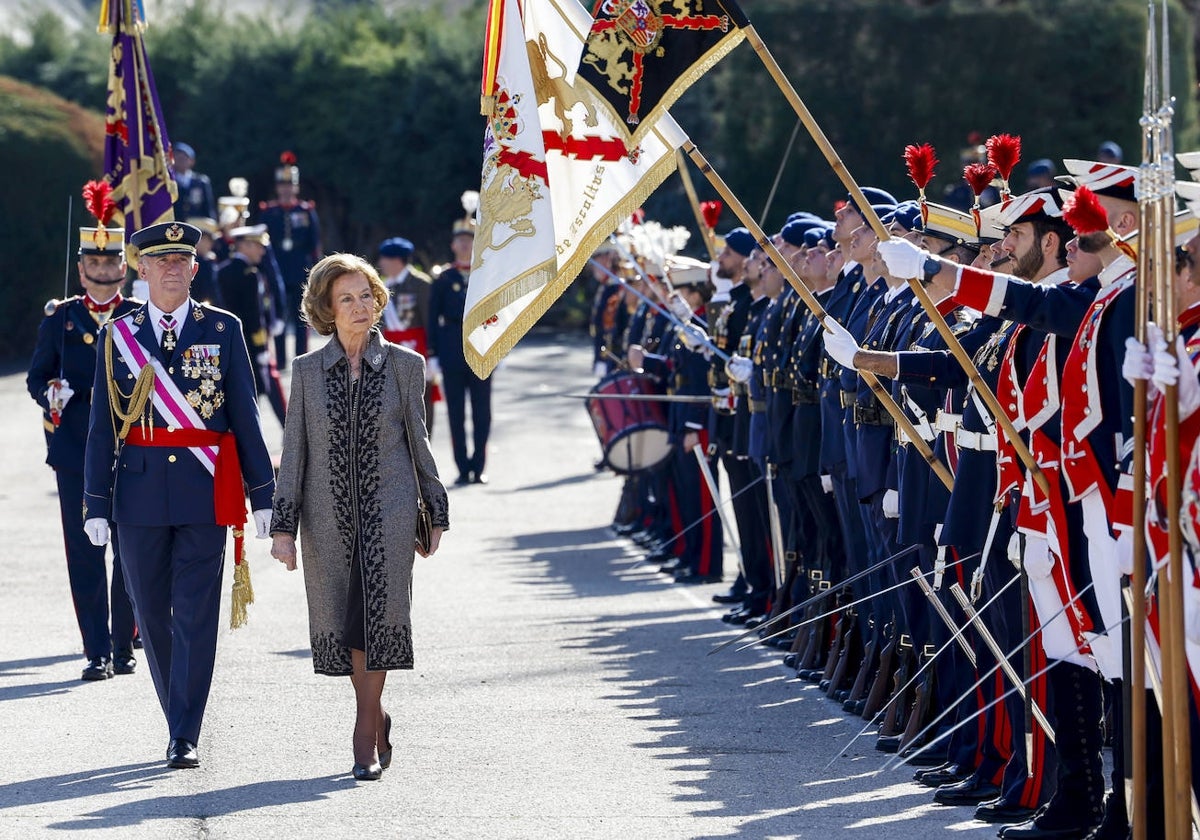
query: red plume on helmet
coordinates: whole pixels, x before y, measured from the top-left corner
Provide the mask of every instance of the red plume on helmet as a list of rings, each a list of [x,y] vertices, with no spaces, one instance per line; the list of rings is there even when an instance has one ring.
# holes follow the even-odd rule
[[[919,192],[918,200],[923,222],[928,221],[928,211],[925,193],[925,188],[932,179],[938,162],[934,147],[928,143],[918,145],[907,145],[904,150],[904,158],[909,177],[917,187]]]
[[[1063,218],[1079,237],[1097,233],[1104,233],[1108,236],[1110,243],[1132,259],[1136,259],[1136,252],[1130,244],[1124,241],[1111,229],[1108,213],[1092,190],[1084,186],[1079,186],[1063,204]]]
[[[1011,199],[1011,192],[1009,186],[1009,182],[1013,170],[1020,159],[1021,147],[1021,140],[1019,136],[1007,134],[997,134],[989,138],[986,142],[986,146],[988,157],[988,163],[995,167],[1001,179],[1001,200],[1006,205]]]
[[[980,163],[972,163],[964,167],[963,177],[971,189],[975,197],[974,203],[971,209],[971,213],[975,223],[977,234],[981,231],[982,223],[980,198],[997,174],[995,167],[990,164]]]
[[[281,153],[280,157],[280,161],[283,165],[288,166],[296,165],[297,161],[297,157],[292,151],[288,150]]]
[[[111,185],[104,181],[97,181],[93,180],[86,183],[83,188],[82,193],[85,204],[88,210],[98,221],[102,227],[109,225],[118,207],[111,197],[112,189]]]
[[[702,217],[706,226],[711,230],[717,227],[723,208],[722,202],[718,200],[700,202],[700,209]]]

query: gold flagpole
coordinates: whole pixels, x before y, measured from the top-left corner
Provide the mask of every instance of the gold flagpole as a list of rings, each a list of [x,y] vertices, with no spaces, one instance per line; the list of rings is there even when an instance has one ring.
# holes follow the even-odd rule
[[[828,316],[822,305],[802,281],[788,262],[707,160],[689,139],[682,148],[716,189],[726,203],[730,207],[767,253],[805,304],[820,321],[824,322]],[[937,458],[903,411],[873,373],[862,369],[859,374],[868,385],[879,402],[894,420],[915,448],[948,490],[953,488],[953,477],[946,465]]]
[[[760,58],[839,178],[850,193],[864,218],[881,241],[886,241],[891,237],[844,164],[752,25],[748,21],[742,26],[745,37]],[[983,380],[973,363],[917,278],[908,278],[909,284],[937,330],[998,423],[1009,439],[1016,453],[1043,492],[1050,493],[1048,481],[993,393]]]

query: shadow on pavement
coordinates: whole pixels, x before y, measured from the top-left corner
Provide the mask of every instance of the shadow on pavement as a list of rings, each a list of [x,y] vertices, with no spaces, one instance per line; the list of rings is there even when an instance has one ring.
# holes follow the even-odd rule
[[[727,818],[712,834],[697,832],[696,837],[831,836],[872,838],[909,820],[937,820],[941,825],[969,821],[955,829],[989,828],[981,823],[970,824],[970,812],[933,806],[929,791],[910,782],[908,773],[875,774],[883,758],[861,739],[845,758],[838,755],[863,722],[844,713],[813,686],[796,681],[780,666],[779,653],[763,649],[707,655],[713,645],[729,636],[714,610],[682,604],[678,609],[604,615],[569,622],[580,632],[565,645],[590,652],[613,692],[602,698],[625,709],[628,718],[646,721],[654,737],[633,746],[653,753],[677,775],[675,800],[688,803],[696,816]],[[549,549],[554,538],[560,538],[559,549],[539,551],[527,564],[524,579],[541,598],[619,596],[624,589],[675,586],[622,553],[605,528],[573,532],[549,532],[516,537],[517,544]],[[710,587],[691,590],[706,602]],[[738,827],[727,831],[730,817]]]
[[[154,798],[148,797],[97,810],[72,819],[50,824],[50,828],[68,831],[109,828],[139,824],[151,819],[205,819],[253,810],[263,807],[321,801],[330,793],[355,787],[358,783],[346,774],[305,779],[277,779],[202,793],[192,793]]]
[[[0,677],[21,676],[28,670],[67,662],[83,660],[82,653],[67,654],[27,658],[0,662]]]

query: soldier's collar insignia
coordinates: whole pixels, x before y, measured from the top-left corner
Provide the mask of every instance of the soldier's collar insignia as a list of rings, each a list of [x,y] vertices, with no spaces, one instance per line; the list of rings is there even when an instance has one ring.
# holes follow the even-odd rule
[[[183,238],[184,234],[184,230],[177,222],[166,229],[164,235],[167,240],[171,242],[177,242]]]
[[[200,306],[196,305],[192,305],[192,316],[194,320],[198,322],[203,320],[205,316]]]
[[[143,308],[139,310],[133,319],[134,323],[140,326],[144,321],[146,317],[146,310],[143,306]]]

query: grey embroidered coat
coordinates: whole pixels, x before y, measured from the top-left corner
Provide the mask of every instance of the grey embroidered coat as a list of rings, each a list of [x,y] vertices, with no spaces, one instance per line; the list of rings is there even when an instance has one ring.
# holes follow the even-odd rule
[[[299,535],[299,551],[306,585],[314,671],[338,677],[352,672],[350,650],[342,643],[352,562],[357,552],[363,579],[367,670],[409,669],[413,668],[410,604],[417,510],[414,459],[424,502],[430,508],[434,525],[448,527],[448,500],[429,447],[424,415],[424,364],[421,355],[383,340],[378,330],[372,330],[364,353],[357,400],[352,400],[349,362],[335,336],[323,348],[295,358],[281,460],[270,532]],[[416,458],[410,455],[406,425],[411,426]]]

